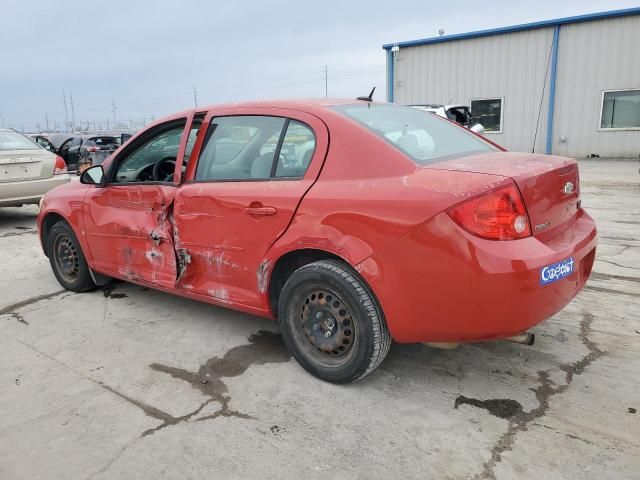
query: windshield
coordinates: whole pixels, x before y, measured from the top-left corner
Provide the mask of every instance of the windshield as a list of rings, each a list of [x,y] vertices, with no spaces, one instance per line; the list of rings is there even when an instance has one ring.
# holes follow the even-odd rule
[[[333,108],[366,127],[404,153],[420,165],[427,165],[441,161],[474,154],[496,151],[492,146],[473,135],[450,123],[430,113],[413,108],[399,105],[367,103],[359,104],[340,105]]]
[[[0,151],[17,150],[39,150],[41,147],[23,135],[13,131],[0,131]]]

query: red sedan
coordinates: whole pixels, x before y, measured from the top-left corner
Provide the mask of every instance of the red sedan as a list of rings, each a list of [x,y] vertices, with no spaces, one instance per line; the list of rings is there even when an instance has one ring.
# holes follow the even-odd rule
[[[597,239],[596,226],[580,204],[578,166],[574,159],[510,152],[444,119],[408,107],[365,101],[316,101],[274,101],[199,108],[166,117],[137,134],[100,165],[86,170],[79,181],[52,190],[43,200],[38,223],[42,243],[58,282],[71,291],[85,291],[117,278],[205,302],[277,319],[288,348],[306,370],[325,380],[344,384],[362,378],[383,362],[391,342],[457,343],[517,337],[565,307],[584,285],[592,269]]]

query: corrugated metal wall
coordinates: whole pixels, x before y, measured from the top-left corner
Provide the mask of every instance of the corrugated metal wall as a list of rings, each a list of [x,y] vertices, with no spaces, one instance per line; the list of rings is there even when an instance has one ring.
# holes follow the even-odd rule
[[[640,15],[632,16],[565,25],[560,28],[555,116],[554,121],[553,151],[558,154],[579,157],[588,155],[636,157],[640,154],[640,130],[614,131],[600,130],[600,114],[603,90],[640,88]],[[563,136],[567,141],[561,142]]]
[[[554,26],[536,29],[470,39],[401,48],[394,64],[394,102],[404,104],[427,103],[469,103],[473,98],[503,98],[503,133],[488,133],[488,137],[512,151],[531,151],[539,115],[535,152],[545,152],[550,69],[547,73],[553,38]],[[640,15],[565,25],[560,26],[552,153],[578,157],[594,153],[603,156],[637,156],[640,152],[640,131],[599,131],[602,90],[640,87]]]

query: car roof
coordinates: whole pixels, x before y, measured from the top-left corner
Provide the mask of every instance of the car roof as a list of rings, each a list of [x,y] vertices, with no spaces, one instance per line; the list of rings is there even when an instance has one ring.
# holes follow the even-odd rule
[[[310,113],[314,110],[318,110],[327,109],[334,106],[352,104],[367,103],[353,98],[305,98],[301,99],[286,100],[284,99],[247,101],[243,102],[205,105],[177,112],[158,119],[152,124],[146,125],[144,129],[145,130],[152,126],[183,118],[192,113],[196,112],[200,113],[215,110],[235,109],[240,108],[244,109],[259,108],[276,108],[298,110],[306,111]],[[371,103],[382,104],[387,102],[377,102],[375,101]]]

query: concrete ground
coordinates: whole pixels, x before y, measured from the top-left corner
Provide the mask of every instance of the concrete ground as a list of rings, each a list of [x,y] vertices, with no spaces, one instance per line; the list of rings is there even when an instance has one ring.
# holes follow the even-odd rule
[[[640,185],[637,161],[581,160],[583,204],[599,223],[600,242],[592,280],[568,308],[534,329],[538,339],[532,348],[503,342],[468,345],[448,352],[417,345],[394,345],[383,366],[361,382],[346,387],[322,383],[302,370],[287,354],[272,322],[123,283],[113,288],[84,294],[67,293],[57,284],[39,245],[35,229],[36,208],[0,208],[0,479],[87,479],[298,478],[561,479],[639,479],[640,471]]]

